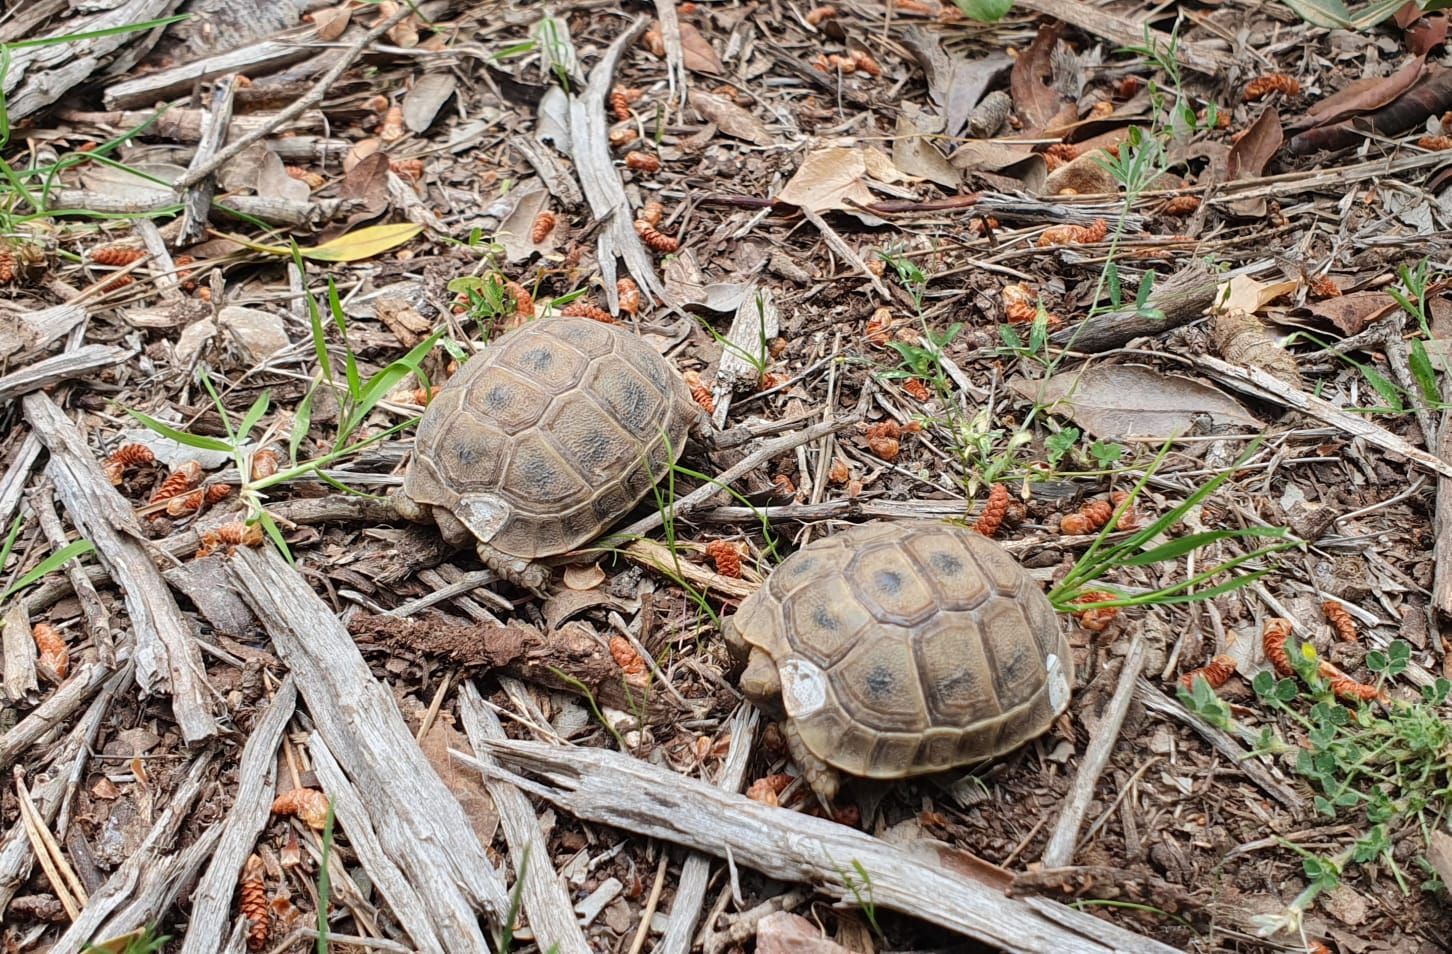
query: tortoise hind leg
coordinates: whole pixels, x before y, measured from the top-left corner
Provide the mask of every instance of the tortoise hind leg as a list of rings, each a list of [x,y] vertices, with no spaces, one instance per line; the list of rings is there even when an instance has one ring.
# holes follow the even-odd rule
[[[545,566],[520,557],[510,556],[483,542],[477,542],[476,549],[481,561],[489,568],[510,582],[529,590],[536,595],[542,597],[546,596],[545,587],[550,578],[550,570]]]
[[[793,721],[789,718],[783,725],[786,743],[792,758],[824,808],[830,813],[831,805],[839,790],[840,777],[835,770],[810,752],[802,740]]]

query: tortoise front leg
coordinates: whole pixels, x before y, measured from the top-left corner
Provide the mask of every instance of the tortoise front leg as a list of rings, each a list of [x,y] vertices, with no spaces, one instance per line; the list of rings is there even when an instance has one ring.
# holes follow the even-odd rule
[[[823,808],[830,818],[832,810],[831,804],[839,790],[840,777],[837,771],[811,753],[801,739],[793,720],[789,719],[783,725],[786,743],[792,758],[817,797]]]
[[[550,571],[545,565],[505,554],[486,543],[478,542],[476,546],[477,553],[484,564],[503,578],[525,589],[542,598],[546,597],[545,587],[550,578]]]

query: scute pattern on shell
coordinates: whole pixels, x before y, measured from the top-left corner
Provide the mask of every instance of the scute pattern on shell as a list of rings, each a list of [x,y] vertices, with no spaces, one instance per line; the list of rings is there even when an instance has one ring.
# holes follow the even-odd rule
[[[743,602],[731,624],[748,644],[769,654],[782,679],[787,711],[808,750],[827,764],[853,775],[887,779],[940,771],[1008,752],[1042,733],[1067,705],[1073,665],[1069,647],[1051,604],[1021,567],[1000,545],[964,527],[916,521],[866,523],[811,543],[778,565],[763,588]]]
[[[403,491],[412,501],[458,514],[461,494],[495,494],[509,509],[509,517],[487,543],[506,554],[530,560],[555,555],[587,543],[639,502],[681,453],[694,411],[687,389],[666,361],[643,340],[623,327],[558,316],[529,323],[503,337],[466,363],[432,400],[420,424]]]

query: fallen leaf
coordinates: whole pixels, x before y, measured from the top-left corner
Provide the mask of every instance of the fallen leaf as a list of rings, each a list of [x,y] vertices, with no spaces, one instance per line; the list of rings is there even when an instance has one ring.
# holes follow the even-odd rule
[[[289,176],[280,157],[269,150],[263,150],[259,163],[253,168],[254,178],[253,187],[258,197],[294,203],[307,203],[310,193],[310,189],[307,183]]]
[[[368,157],[379,152],[383,146],[381,142],[376,136],[358,140],[350,149],[343,161],[343,168],[346,173]]]
[[[606,575],[597,562],[585,565],[568,565],[563,572],[563,581],[569,589],[580,591],[586,591],[594,589],[604,582]]]
[[[1079,195],[1102,194],[1117,194],[1118,186],[1113,176],[1103,162],[1104,156],[1096,150],[1084,153],[1049,173],[1037,194],[1049,196],[1057,195],[1068,189]]]
[[[176,195],[170,184],[185,174],[186,170],[179,165],[157,162],[150,163],[134,162],[126,166],[93,162],[81,165],[79,175],[81,183],[85,189],[106,195],[126,198],[141,203],[163,196],[170,196],[174,199]]]
[[[1232,278],[1217,289],[1213,311],[1225,313],[1237,311],[1256,315],[1264,306],[1277,298],[1295,291],[1299,286],[1299,282],[1287,281],[1263,283],[1244,274]]]
[[[422,133],[431,126],[439,110],[455,92],[457,81],[451,72],[430,72],[421,76],[404,96],[401,104],[405,126],[414,133]]]
[[[506,261],[512,263],[524,260],[538,252],[548,252],[557,246],[563,229],[552,228],[539,245],[533,242],[532,234],[536,218],[547,206],[549,194],[537,180],[529,184],[518,187],[514,192],[516,203],[500,223],[495,233],[495,241],[504,248]]]
[[[1216,389],[1189,378],[1164,373],[1137,365],[1097,365],[1086,370],[1062,372],[1044,381],[1017,379],[1010,386],[1023,397],[1047,406],[1053,413],[1065,415],[1089,434],[1103,439],[1157,441],[1188,430],[1198,415],[1209,414],[1215,424],[1256,429],[1262,425],[1235,400]]]
[[[756,954],[852,954],[848,949],[824,937],[817,926],[805,918],[788,911],[777,911],[763,918],[757,925]]]
[[[942,127],[941,120],[905,102],[896,123],[892,160],[895,167],[907,174],[932,181],[949,189],[956,190],[963,178],[929,137],[940,132]]]
[[[1417,20],[1404,33],[1408,49],[1417,56],[1424,56],[1436,47],[1442,45],[1447,37],[1449,24],[1446,16],[1434,16]]]
[[[1307,307],[1311,314],[1330,322],[1345,335],[1354,335],[1365,329],[1368,325],[1397,307],[1396,301],[1384,291],[1360,291],[1312,303]]]
[[[1445,885],[1452,885],[1452,836],[1440,830],[1433,830],[1430,837],[1427,858],[1429,862],[1436,871]]]
[[[827,147],[808,154],[796,172],[776,197],[778,201],[815,211],[842,210],[851,212],[871,224],[881,221],[861,211],[860,207],[875,202],[876,198],[869,188],[869,181],[896,182],[904,178],[886,156],[872,148]]]
[[[363,228],[318,245],[298,248],[302,257],[315,261],[336,262],[349,262],[363,260],[389,250],[405,243],[422,231],[423,226],[411,223],[394,223]],[[267,245],[249,241],[237,236],[232,236],[233,240],[255,251],[281,256],[291,256],[291,249],[284,246]]]
[[[1019,179],[1023,184],[1026,191],[1036,194],[1040,193],[1047,175],[1047,166],[1043,157],[1027,146],[1013,143],[990,140],[970,140],[962,143],[949,158],[950,165],[966,173],[980,172],[1004,174]]]
[[[1014,61],[1006,55],[995,54],[970,60],[957,53],[945,51],[935,36],[917,25],[905,30],[901,40],[922,66],[930,98],[941,110],[944,134],[952,138],[961,134],[969,116],[995,78],[1011,67]]]
[[[312,16],[315,29],[315,38],[318,42],[329,43],[338,39],[348,27],[351,19],[351,4],[346,3],[336,7],[315,11]]]
[[[686,69],[696,72],[717,75],[724,73],[724,67],[712,46],[693,25],[687,22],[680,22],[679,30],[683,54],[683,64]]]
[[[663,269],[668,297],[682,305],[699,305],[716,312],[735,312],[753,286],[750,281],[709,282],[698,263],[694,251],[686,249],[666,261]]]
[[[466,737],[450,724],[448,714],[440,713],[419,744],[427,760],[462,808],[481,844],[487,845],[493,842],[499,823],[498,811],[478,772],[462,768],[449,754],[450,749],[466,752],[473,751]]]
[[[388,156],[381,152],[376,152],[362,160],[347,171],[339,189],[339,197],[363,200],[362,208],[352,214],[352,221],[362,221],[377,216],[389,205],[388,176],[390,165]]]
[[[1227,158],[1227,175],[1229,181],[1258,177],[1262,174],[1266,165],[1279,149],[1283,141],[1283,133],[1277,111],[1272,107],[1266,109],[1231,148]],[[1246,197],[1228,203],[1229,210],[1234,214],[1247,217],[1259,217],[1265,215],[1267,200],[1263,197]]]
[[[757,145],[770,146],[776,141],[767,131],[761,122],[749,112],[725,97],[692,89],[689,94],[689,103],[708,121],[715,124],[720,131],[734,137]]]
[[[1395,100],[1419,80],[1425,70],[1425,56],[1416,56],[1390,76],[1359,79],[1344,88],[1309,107],[1302,116],[1288,124],[1289,130],[1299,131],[1333,123],[1352,116],[1377,110]]]
[[[1025,134],[1048,127],[1060,113],[1064,100],[1054,88],[1042,80],[1051,73],[1053,51],[1057,44],[1062,25],[1055,22],[1041,27],[1030,46],[1015,62],[1010,75],[1010,91],[1016,110],[1023,121]]]

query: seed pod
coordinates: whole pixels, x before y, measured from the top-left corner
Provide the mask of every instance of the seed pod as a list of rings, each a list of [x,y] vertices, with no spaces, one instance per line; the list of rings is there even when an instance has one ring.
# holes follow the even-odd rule
[[[251,481],[258,481],[272,476],[278,472],[280,457],[277,451],[269,448],[260,449],[253,457],[251,464]]]
[[[285,166],[285,172],[291,178],[303,182],[312,190],[320,188],[326,183],[326,179],[319,173],[297,166]]]
[[[1265,656],[1279,676],[1284,677],[1292,676],[1294,672],[1285,644],[1292,630],[1292,622],[1283,618],[1273,617],[1265,620],[1263,634],[1263,648]]]
[[[113,485],[119,485],[126,469],[149,465],[155,462],[155,455],[147,446],[136,443],[129,443],[119,447],[106,458],[103,464],[103,469]]]
[[[915,378],[908,378],[903,380],[901,385],[902,389],[916,400],[924,403],[930,400],[932,396],[931,391],[921,379]]]
[[[648,173],[654,173],[660,170],[660,162],[657,157],[641,151],[633,151],[626,154],[624,161],[626,166],[630,169]]]
[[[828,479],[831,484],[840,485],[847,483],[850,478],[850,470],[847,464],[842,458],[839,457],[834,459],[833,464],[828,474]]]
[[[532,243],[536,245],[543,243],[557,223],[555,213],[549,210],[542,210],[536,217],[532,225],[530,238]]]
[[[1418,139],[1416,145],[1421,148],[1431,151],[1444,151],[1452,147],[1452,136],[1444,135],[1427,135]]]
[[[1031,324],[1036,320],[1038,312],[1037,292],[1027,284],[1022,282],[1005,285],[1000,291],[1005,319],[1011,324]]]
[[[562,308],[561,315],[569,317],[582,317],[609,324],[616,323],[614,318],[605,310],[593,304],[582,302],[576,302]]]
[[[664,42],[661,34],[658,29],[649,29],[642,35],[642,44],[650,53],[658,58],[663,58],[666,54]]]
[[[1256,101],[1275,92],[1283,93],[1289,96],[1299,95],[1301,88],[1300,83],[1294,78],[1285,74],[1275,73],[1268,73],[1255,78],[1248,83],[1243,94],[1243,102],[1250,102]]]
[[[1322,608],[1325,616],[1340,640],[1345,641],[1356,641],[1357,633],[1355,621],[1349,612],[1339,603],[1333,600],[1323,601]]]
[[[65,679],[69,670],[69,657],[68,646],[58,630],[48,623],[35,623],[32,629],[32,636],[39,654],[39,660],[43,667],[55,676],[57,684]]]
[[[100,286],[98,290],[102,293],[107,293],[119,290],[135,283],[136,279],[132,274],[126,274],[124,275],[118,275]]]
[[[645,662],[627,639],[617,634],[610,639],[609,646],[611,656],[620,667],[627,677],[643,677],[647,669]]]
[[[678,240],[661,232],[644,220],[637,220],[635,224],[636,230],[646,245],[658,253],[667,254],[676,252],[680,246]]]
[[[165,513],[171,517],[181,517],[199,512],[205,503],[206,491],[200,487],[171,497],[166,500]]]
[[[1194,681],[1198,677],[1204,679],[1212,690],[1221,688],[1235,672],[1237,668],[1237,662],[1233,657],[1226,655],[1217,655],[1208,663],[1204,666],[1186,673],[1181,678],[1180,682],[1187,691],[1192,690]]]
[[[658,201],[653,200],[647,202],[642,208],[638,217],[638,221],[643,221],[652,226],[658,226],[664,217],[664,205]]]
[[[416,181],[422,177],[425,165],[423,159],[419,158],[391,160],[389,166],[390,170],[402,178]]]
[[[503,283],[505,291],[510,295],[513,301],[515,314],[521,317],[533,317],[535,313],[535,306],[533,298],[529,290],[517,282],[507,280]]]
[[[143,249],[119,245],[110,245],[96,248],[91,251],[90,258],[93,263],[98,265],[118,267],[128,265],[144,257],[145,253]]]
[[[617,148],[628,144],[634,141],[638,138],[638,132],[634,127],[626,126],[622,126],[610,131],[608,137],[610,145]]]
[[[0,244],[0,284],[8,284],[14,281],[17,274],[16,260],[10,249],[3,244]]]
[[[1079,153],[1079,148],[1071,143],[1061,143],[1052,144],[1046,148],[1042,155],[1049,170],[1051,171],[1075,159]]]
[[[609,100],[612,112],[617,120],[623,122],[627,121],[632,117],[629,106],[630,101],[623,87],[615,86],[610,95]]]
[[[719,539],[707,542],[704,552],[713,562],[717,573],[722,576],[733,578],[739,578],[741,574],[741,554],[733,543]]]
[[[330,802],[323,792],[309,788],[296,788],[277,796],[271,807],[272,814],[296,816],[314,830],[322,831],[326,826],[326,819]]]
[[[1183,195],[1170,198],[1160,207],[1160,213],[1169,216],[1182,216],[1191,214],[1199,208],[1201,201],[1199,197],[1194,195]]]
[[[242,521],[237,521],[201,533],[201,544],[194,557],[200,559],[209,555],[224,546],[230,549],[243,545],[256,548],[262,545],[264,537],[260,524],[248,524]]]
[[[776,499],[786,502],[794,501],[798,490],[791,478],[785,474],[777,474],[772,479]]]
[[[1084,503],[1076,513],[1067,515],[1061,519],[1060,526],[1061,532],[1068,535],[1083,535],[1097,532],[1107,524],[1113,513],[1113,506],[1105,501],[1095,500]]]
[[[880,76],[882,71],[880,65],[869,54],[862,50],[855,49],[850,52],[851,59],[856,68],[865,74],[875,78]]]
[[[779,795],[794,781],[792,775],[779,773],[766,776],[753,782],[745,792],[747,798],[772,807],[779,807]]]
[[[154,504],[176,497],[199,484],[202,476],[202,467],[198,461],[192,460],[185,463],[167,477],[151,496],[149,503]]]
[[[874,455],[885,461],[895,460],[900,451],[901,427],[894,421],[890,420],[868,426],[865,431],[868,448]]]
[[[973,528],[977,533],[989,537],[995,536],[1002,524],[1010,503],[1010,495],[1005,485],[996,482],[991,488],[983,509]]]
[[[970,138],[984,139],[993,137],[1006,123],[1012,110],[1013,102],[1009,94],[999,89],[987,94],[975,109],[969,114],[965,127],[965,135]]]
[[[615,294],[620,300],[620,310],[629,315],[633,315],[640,310],[640,286],[635,283],[635,279],[627,277],[621,279],[615,283]]]
[[[691,370],[682,373],[682,377],[688,388],[694,401],[709,414],[713,414],[715,409],[714,400],[710,388],[705,385],[698,371]]]
[[[1115,530],[1120,531],[1131,531],[1139,527],[1139,517],[1132,505],[1125,507],[1115,522]],[[1130,495],[1123,491],[1115,491],[1110,494],[1110,505],[1116,511],[1129,500]]]
[[[864,332],[865,339],[870,346],[877,348],[886,348],[890,339],[890,332],[893,322],[890,310],[885,307],[879,307],[867,322]]]
[[[1038,248],[1058,245],[1091,244],[1103,240],[1108,232],[1107,221],[1099,217],[1089,226],[1064,225],[1052,227],[1042,232],[1036,244]]]
[[[422,407],[426,407],[430,402],[437,392],[436,388],[431,386],[417,388],[412,391],[410,396],[413,404]]]
[[[1091,632],[1102,632],[1108,627],[1119,611],[1119,607],[1099,607],[1077,611],[1073,613],[1082,628]],[[1082,594],[1071,602],[1075,604],[1090,604],[1118,599],[1117,595],[1103,591],[1091,591]]]
[[[1312,294],[1319,298],[1341,297],[1342,292],[1339,286],[1327,275],[1323,274],[1310,279],[1309,288]]]
[[[266,946],[270,931],[270,909],[265,886],[263,861],[254,853],[247,859],[239,888],[239,911],[249,923],[246,936],[246,947],[252,951],[258,951]]]
[[[815,26],[826,20],[834,18],[838,16],[838,11],[835,7],[828,5],[823,5],[811,9],[804,16],[805,22],[810,25]]]
[[[378,134],[379,139],[386,143],[395,142],[402,139],[406,134],[403,113],[401,106],[393,105],[385,112]]]

